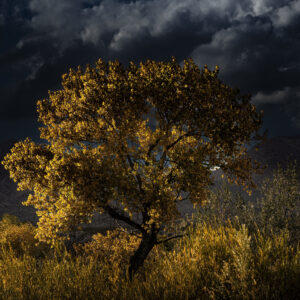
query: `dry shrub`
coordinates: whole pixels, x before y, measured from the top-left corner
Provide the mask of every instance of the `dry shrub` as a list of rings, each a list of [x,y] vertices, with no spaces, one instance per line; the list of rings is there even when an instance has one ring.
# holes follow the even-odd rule
[[[278,233],[287,228],[290,233],[290,243],[296,245],[300,238],[300,200],[299,169],[297,173],[297,161],[288,163],[286,170],[279,165],[270,178],[266,178],[258,188],[259,195],[255,204],[252,197],[244,197],[239,193],[233,193],[230,189],[230,185],[224,180],[220,188],[209,193],[208,201],[204,207],[200,208],[197,217],[197,222],[207,222],[211,224],[224,225],[228,219],[233,223],[241,224],[245,224],[251,233],[256,232],[257,228],[262,231],[271,236],[273,232]]]
[[[274,232],[278,234],[281,230],[286,229],[290,232],[291,241],[295,246],[300,238],[300,195],[299,174],[297,174],[297,164],[295,160],[293,164],[291,161],[286,169],[281,168],[280,166],[275,170],[271,179],[268,179],[263,182],[261,188],[261,197],[258,202],[260,211],[258,218],[258,223],[260,228],[270,233]]]
[[[216,227],[203,223],[190,227],[187,231],[187,235],[175,242],[171,251],[162,246],[155,247],[145,262],[141,272],[130,283],[124,275],[124,268],[128,263],[129,258],[138,246],[139,238],[121,230],[114,230],[105,235],[96,234],[92,242],[76,247],[79,254],[74,260],[66,251],[56,256],[47,256],[42,260],[43,264],[39,266],[34,257],[26,254],[18,258],[12,251],[7,251],[5,256],[0,258],[0,299],[32,299],[162,299],[296,299],[299,294],[300,258],[299,246],[295,248],[289,245],[289,239],[288,232],[274,233],[271,237],[263,232],[257,231],[254,235],[250,235],[245,225],[236,228],[229,224]]]
[[[93,235],[93,241],[83,244],[74,245],[75,250],[77,254],[102,261],[107,262],[111,264],[122,264],[120,265],[128,264],[130,256],[132,255],[139,245],[140,239],[138,236],[129,233],[128,231],[119,228],[107,231],[105,235],[100,233]]]
[[[45,255],[45,253],[49,251],[49,246],[44,243],[39,243],[35,237],[35,233],[36,229],[31,223],[21,223],[17,217],[11,215],[5,214],[0,223],[0,246],[2,250],[10,249],[14,252],[16,256],[21,256],[26,253],[37,258]]]
[[[299,269],[300,255],[299,248],[289,247],[289,238],[286,232],[275,234],[271,237],[266,236],[258,231],[254,237],[249,234],[245,224],[237,228],[229,224],[223,226],[213,227],[206,223],[195,226],[187,236],[180,240],[172,251],[160,251],[160,257],[152,268],[148,270],[146,281],[140,281],[140,278],[136,278],[132,285],[128,285],[122,299],[247,299],[296,299],[300,291],[298,282],[300,277]]]

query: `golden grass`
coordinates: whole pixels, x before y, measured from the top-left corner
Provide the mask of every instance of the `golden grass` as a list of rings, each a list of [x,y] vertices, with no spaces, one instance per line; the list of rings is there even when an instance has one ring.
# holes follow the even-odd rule
[[[128,264],[128,259],[137,244],[137,240],[122,233],[115,231],[105,236],[98,234],[93,241],[79,248],[78,255],[73,258],[62,245],[57,245],[56,249],[50,250],[43,257],[38,255],[28,246],[20,251],[15,249],[25,244],[11,244],[9,248],[2,243],[0,258],[0,299],[7,299],[295,299],[299,295],[300,261],[299,243],[296,248],[289,245],[289,238],[287,230],[272,236],[266,236],[258,230],[254,235],[250,235],[245,225],[237,227],[230,224],[214,226],[204,223],[189,228],[184,238],[172,242],[172,246],[166,247],[162,246],[156,247],[146,261],[144,266],[131,282],[127,280],[126,271]],[[24,236],[28,238],[30,234],[29,227],[21,223],[22,232],[28,231]]]
[[[300,291],[299,195],[299,189],[295,171],[291,168],[289,172],[275,174],[272,182],[267,182],[263,187],[259,211],[254,211],[252,206],[228,193],[212,194],[207,209],[192,221],[192,225],[188,227],[183,238],[169,241],[166,245],[156,246],[150,253],[143,266],[130,282],[128,278],[128,263],[139,242],[138,238],[118,229],[111,231],[104,235],[98,233],[91,242],[75,247],[76,256],[72,255],[59,242],[53,250],[47,244],[37,243],[34,237],[36,228],[30,224],[22,224],[16,217],[5,215],[0,223],[0,299],[110,299],[138,300],[149,299],[280,299],[299,299]]]

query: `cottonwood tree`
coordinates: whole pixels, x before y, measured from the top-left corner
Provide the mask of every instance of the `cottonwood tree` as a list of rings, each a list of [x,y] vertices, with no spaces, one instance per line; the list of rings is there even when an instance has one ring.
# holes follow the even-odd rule
[[[260,165],[249,158],[246,153],[246,143],[264,141],[265,135],[258,134],[262,121],[262,115],[250,101],[250,95],[241,95],[238,89],[232,88],[218,80],[218,67],[212,71],[205,66],[202,70],[189,58],[181,67],[173,56],[170,62],[147,61],[139,64],[131,62],[128,67],[123,67],[118,61],[105,63],[101,58],[93,67],[87,66],[84,72],[80,67],[62,76],[62,89],[50,93],[48,98],[37,102],[39,117],[44,126],[40,128],[41,138],[47,140],[49,144],[36,144],[29,138],[16,144],[2,162],[20,189],[33,191],[24,205],[34,205],[39,217],[37,236],[40,241],[50,242],[59,238],[59,234],[68,231],[73,225],[89,222],[94,212],[107,213],[116,220],[122,221],[140,234],[141,242],[130,260],[129,274],[133,275],[143,263],[151,249],[156,245],[170,239],[169,225],[180,216],[176,203],[183,200],[183,192],[194,204],[201,204],[207,197],[208,189],[213,183],[211,176],[212,166],[219,166],[225,173],[228,181],[243,185],[248,190],[255,186],[250,174],[260,172]],[[140,219],[133,218],[134,214],[140,214]]]

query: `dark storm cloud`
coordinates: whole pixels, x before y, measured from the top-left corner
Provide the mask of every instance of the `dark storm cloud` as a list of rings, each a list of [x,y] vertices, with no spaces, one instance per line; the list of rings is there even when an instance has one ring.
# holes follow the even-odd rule
[[[274,116],[282,112],[286,117],[286,129],[300,131],[299,103],[300,99],[299,86],[300,64],[300,1],[274,0],[220,0],[216,1],[204,0],[168,0],[128,1],[106,0],[101,1],[65,0],[48,0],[12,1],[4,0],[0,6],[0,30],[5,33],[0,50],[1,105],[0,118],[36,118],[36,100],[47,96],[47,91],[59,88],[61,75],[71,67],[92,63],[98,58],[117,59],[126,64],[131,60],[136,62],[147,59],[169,60],[173,54],[181,64],[184,58],[192,57],[201,68],[205,63],[211,68],[220,65],[220,78],[225,82],[253,95],[253,103],[264,109],[270,107]]]

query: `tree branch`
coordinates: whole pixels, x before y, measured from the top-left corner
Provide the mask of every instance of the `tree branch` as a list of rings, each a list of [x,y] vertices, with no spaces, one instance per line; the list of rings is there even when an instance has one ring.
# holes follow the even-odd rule
[[[123,232],[127,233],[129,232],[127,231],[126,231],[122,225],[116,220],[116,221],[119,226],[119,227]],[[137,237],[140,238],[141,238],[141,236],[137,234],[132,230],[128,233]]]
[[[141,201],[143,204],[144,211],[142,213],[143,219],[143,223],[147,222],[149,220],[148,211],[149,208],[151,203],[147,202],[148,203],[143,203],[142,199]],[[142,187],[142,182],[141,178],[139,174],[138,175],[137,173],[136,178],[138,182],[139,188],[142,194],[145,195],[145,192]],[[127,154],[127,158],[132,169],[133,171],[133,164],[130,156],[128,155]]]
[[[159,142],[161,138],[160,137],[158,138],[157,139],[154,144],[152,144],[149,148],[148,153],[147,151],[147,156],[149,156],[152,150],[156,147]]]
[[[157,241],[156,244],[159,244],[164,243],[170,240],[177,238],[183,237],[185,235],[181,234],[179,235],[177,235],[173,236],[161,241]]]
[[[142,187],[142,182],[141,178],[139,174],[136,175],[136,179],[137,179],[140,191],[144,194],[144,191]],[[134,170],[134,166],[132,161],[130,155],[127,155],[127,158],[129,163],[132,170]]]
[[[139,224],[132,220],[128,217],[119,213],[110,206],[108,205],[102,208],[112,217],[115,219],[122,221],[123,221],[129,225],[137,229],[141,232],[145,232],[145,229]]]
[[[174,146],[181,140],[185,137],[193,135],[192,134],[192,132],[188,132],[186,133],[183,135],[182,135],[176,140],[172,143],[166,147],[166,150],[168,150]]]
[[[193,133],[192,132],[188,132],[185,134],[180,136],[179,138],[169,145],[168,145],[164,151],[160,160],[161,164],[161,170],[163,167],[163,165],[166,160],[167,155],[167,151],[171,148],[173,147],[181,140],[185,137],[189,136]]]

